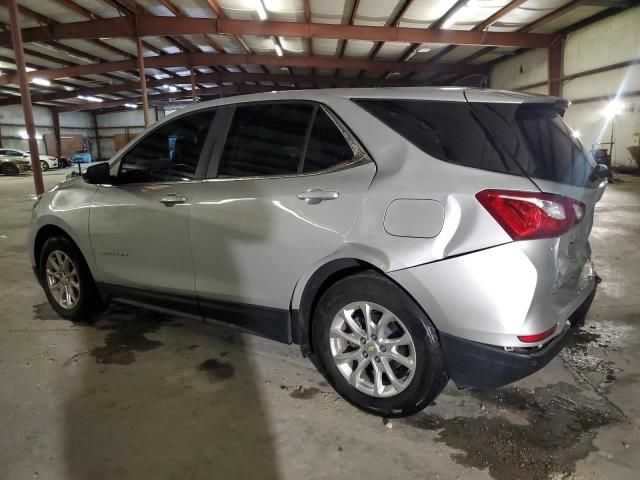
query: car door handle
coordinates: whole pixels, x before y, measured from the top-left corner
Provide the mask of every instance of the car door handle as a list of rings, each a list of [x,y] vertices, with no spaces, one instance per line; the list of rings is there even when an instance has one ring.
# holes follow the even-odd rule
[[[184,196],[179,196],[175,194],[169,194],[162,198],[160,201],[162,203],[166,206],[172,206],[172,205],[185,203],[188,199]]]
[[[304,192],[298,193],[296,197],[301,200],[303,200],[308,204],[317,204],[323,201],[328,200],[336,200],[339,196],[339,192],[335,191],[326,191],[322,189],[317,188],[313,188]]]

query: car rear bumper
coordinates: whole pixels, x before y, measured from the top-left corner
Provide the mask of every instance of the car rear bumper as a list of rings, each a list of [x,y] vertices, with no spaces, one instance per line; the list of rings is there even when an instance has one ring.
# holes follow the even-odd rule
[[[556,327],[554,336],[559,335],[566,320],[587,298],[596,284],[596,277],[588,256],[575,261],[571,276],[562,274],[556,257],[557,239],[536,240],[513,242],[431,263],[389,272],[389,276],[405,289],[423,309],[440,332],[474,342],[501,347],[532,347],[531,343],[522,342],[519,336],[536,335]]]
[[[573,328],[582,325],[595,295],[596,289],[595,284],[592,291],[580,306],[569,317],[561,332],[539,350],[534,353],[519,353],[505,350],[505,348],[488,345],[441,333],[440,338],[447,370],[450,377],[459,388],[467,388],[472,387],[484,389],[497,388],[513,382],[530,375],[547,365],[563,348]]]

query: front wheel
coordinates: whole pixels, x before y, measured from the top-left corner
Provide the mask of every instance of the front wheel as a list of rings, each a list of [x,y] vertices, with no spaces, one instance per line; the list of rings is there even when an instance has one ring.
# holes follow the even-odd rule
[[[40,255],[39,271],[42,286],[49,302],[59,316],[74,321],[90,321],[96,313],[100,312],[105,306],[97,291],[95,283],[87,265],[80,251],[68,238],[60,236],[50,238],[45,242]]]
[[[49,168],[49,166],[47,162],[45,161],[41,161],[41,168],[43,172],[48,170]]]
[[[436,330],[426,315],[405,292],[388,279],[373,271],[367,271],[346,278],[331,286],[321,297],[314,312],[313,325],[313,340],[315,353],[319,364],[328,380],[340,395],[355,406],[373,414],[390,417],[408,416],[423,409],[442,391],[448,379]]]
[[[10,162],[4,162],[0,167],[0,173],[7,176],[14,176],[19,174],[20,172],[19,168],[14,164]]]

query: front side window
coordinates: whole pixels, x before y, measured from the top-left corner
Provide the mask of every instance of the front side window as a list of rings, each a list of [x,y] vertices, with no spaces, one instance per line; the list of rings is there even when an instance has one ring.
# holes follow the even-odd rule
[[[282,103],[281,102],[240,106],[236,108],[219,164],[218,177],[245,177],[296,174],[304,152],[306,135],[312,118],[314,108],[311,104]]]
[[[185,181],[195,178],[198,163],[216,111],[209,110],[182,116],[152,131],[121,158],[120,169],[117,180],[119,184],[176,181]]]

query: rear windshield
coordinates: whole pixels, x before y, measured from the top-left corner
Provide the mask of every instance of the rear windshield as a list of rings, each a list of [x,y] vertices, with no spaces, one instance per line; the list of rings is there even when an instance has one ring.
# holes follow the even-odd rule
[[[581,186],[587,185],[594,165],[592,160],[553,107],[539,104],[514,104],[480,103],[410,100],[388,100],[356,99],[355,102],[419,148],[435,158],[452,163],[492,171]]]

